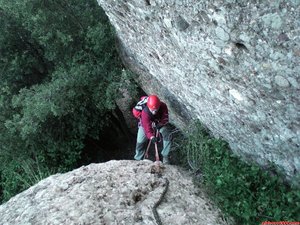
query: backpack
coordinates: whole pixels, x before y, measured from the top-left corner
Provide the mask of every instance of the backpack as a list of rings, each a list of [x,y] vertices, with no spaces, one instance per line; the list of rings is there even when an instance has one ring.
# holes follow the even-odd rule
[[[139,99],[141,99],[134,107],[132,110],[133,116],[138,119],[140,119],[142,112],[142,111],[146,106],[148,98],[148,96],[143,96]]]

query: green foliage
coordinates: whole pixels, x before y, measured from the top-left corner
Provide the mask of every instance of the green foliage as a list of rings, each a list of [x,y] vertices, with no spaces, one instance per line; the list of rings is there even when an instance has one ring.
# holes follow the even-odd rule
[[[216,201],[226,214],[234,218],[238,224],[259,224],[263,221],[299,221],[300,201],[300,193],[299,188],[286,185],[279,175],[271,175],[256,165],[247,164],[232,154],[228,146],[224,141],[217,139],[211,137],[199,123],[196,123],[194,130],[189,132],[185,147],[181,150],[187,154],[188,163],[195,173],[202,173],[201,185],[204,186],[212,198]]]
[[[111,113],[116,107],[115,101],[120,94],[120,90],[124,88],[134,92],[135,87],[131,85],[132,75],[124,70],[117,53],[112,29],[105,14],[94,0],[81,1],[77,0],[64,1],[54,0],[49,1],[31,0],[0,0],[0,87],[0,178],[1,188],[5,199],[24,189],[30,182],[15,178],[22,171],[23,159],[37,161],[40,166],[34,169],[42,168],[43,174],[53,171],[66,171],[78,166],[85,139],[90,138],[97,139],[101,138],[101,128],[109,126]],[[44,176],[34,176],[40,178]]]

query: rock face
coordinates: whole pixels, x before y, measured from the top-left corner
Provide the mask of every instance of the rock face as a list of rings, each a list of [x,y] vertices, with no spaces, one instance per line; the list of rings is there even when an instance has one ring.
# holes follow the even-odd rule
[[[235,153],[248,160],[255,161],[264,166],[274,163],[290,178],[296,178],[300,171],[300,32],[300,2],[295,0],[284,1],[209,0],[204,1],[190,0],[172,0],[168,1],[154,0],[135,0],[129,1],[97,0],[106,12],[120,39],[121,54],[125,62],[140,75],[138,79],[143,89],[148,93],[157,93],[170,107],[171,120],[179,127],[186,125],[192,119],[198,119],[210,129],[215,136],[224,138],[228,142]]]
[[[158,201],[166,187],[166,177],[169,182],[167,191],[157,209],[160,218],[163,224],[182,225],[213,225],[217,224],[222,225],[228,224],[219,217],[218,210],[212,206],[199,190],[194,187],[190,178],[174,166],[160,167],[160,171],[154,171],[153,162],[141,161],[108,161],[110,162],[99,164],[92,164],[64,174],[53,175],[41,181],[27,190],[19,194],[11,199],[6,203],[0,206],[0,225],[27,225],[32,224],[55,225],[82,225],[86,224],[91,225],[129,225],[157,225],[152,212],[153,205]]]

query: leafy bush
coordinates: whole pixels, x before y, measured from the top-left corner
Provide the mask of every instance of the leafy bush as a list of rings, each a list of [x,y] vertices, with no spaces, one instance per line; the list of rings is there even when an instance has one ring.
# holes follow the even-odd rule
[[[119,97],[121,88],[130,90],[129,80],[131,75],[125,71],[116,51],[114,33],[104,12],[94,0],[79,1],[75,0],[64,1],[14,0],[0,0],[0,66],[1,70],[0,78],[0,199],[6,199],[24,189],[30,176],[23,180],[19,179],[17,175],[24,169],[23,160],[37,160],[43,174],[53,171],[67,171],[77,167],[85,144],[86,139],[101,139],[102,128],[111,126],[111,117],[116,107],[115,100]],[[30,164],[33,168],[37,169],[35,162]],[[44,177],[35,175],[35,179]]]
[[[299,188],[288,185],[284,182],[281,175],[272,175],[268,172],[264,171],[258,166],[254,164],[247,164],[232,154],[226,142],[211,137],[199,123],[196,123],[194,130],[189,132],[182,151],[187,154],[186,160],[189,165],[197,174],[201,173],[201,179],[200,183],[207,191],[212,198],[228,216],[233,217],[238,224],[259,224],[264,221],[299,221],[300,203],[300,193]]]

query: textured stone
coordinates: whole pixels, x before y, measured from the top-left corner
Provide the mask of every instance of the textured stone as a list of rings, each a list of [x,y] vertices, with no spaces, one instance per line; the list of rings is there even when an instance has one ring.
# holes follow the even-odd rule
[[[288,80],[283,77],[278,75],[278,76],[275,77],[275,82],[278,86],[283,87],[289,87],[290,85],[288,81]]]
[[[215,32],[217,37],[221,40],[224,41],[228,41],[230,38],[228,34],[229,33],[226,33],[224,29],[220,27],[217,27]]]
[[[162,178],[153,172],[154,163],[145,161],[126,161],[110,161],[105,163],[88,165],[64,174],[53,175],[41,181],[27,190],[19,194],[12,198],[7,202],[0,206],[0,225],[25,225],[29,224],[68,225],[82,225],[86,224],[93,225],[107,224],[116,225],[156,225],[152,210],[153,205],[157,202],[164,190],[166,183],[165,179],[169,179],[169,187],[165,196],[158,208],[158,212],[163,224],[181,225],[184,224],[196,225],[203,224],[217,224],[222,225],[233,224],[222,220],[220,210],[210,203],[202,191],[195,187],[191,178],[187,173],[174,166],[160,167]],[[61,187],[62,182],[64,187],[69,186],[66,190],[56,187]]]
[[[172,122],[179,127],[183,127],[188,124],[191,119],[200,119],[202,123],[208,127],[216,137],[221,137],[229,142],[233,152],[248,160],[257,162],[263,166],[274,163],[283,170],[290,179],[296,179],[300,172],[299,163],[295,163],[300,157],[300,142],[299,138],[300,122],[300,92],[299,88],[300,76],[299,70],[300,40],[300,6],[299,1],[249,1],[243,0],[235,1],[231,0],[223,1],[216,0],[206,1],[189,0],[151,1],[151,5],[147,5],[146,1],[134,0],[129,2],[136,8],[128,12],[129,1],[97,0],[99,4],[103,7],[116,31],[122,47],[122,56],[126,65],[140,75],[136,79],[140,85],[148,94],[156,93],[170,105],[170,117]],[[124,17],[120,20],[118,12],[122,12]],[[136,14],[142,11],[146,15]],[[149,20],[145,20],[145,15],[149,16]],[[183,19],[179,23],[178,18]],[[261,119],[259,115],[264,115]]]
[[[274,29],[279,29],[281,27],[282,23],[280,16],[277,14],[267,14],[262,17],[262,19],[266,26],[271,28]]]

